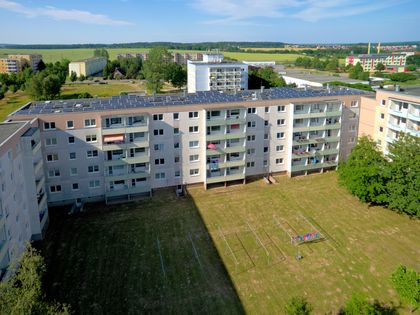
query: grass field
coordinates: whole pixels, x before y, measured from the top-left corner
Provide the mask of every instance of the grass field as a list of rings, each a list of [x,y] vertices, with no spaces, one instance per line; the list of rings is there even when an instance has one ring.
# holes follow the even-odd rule
[[[90,205],[91,212],[72,217],[57,215],[52,221],[44,245],[48,266],[47,297],[72,304],[77,314],[110,314],[165,313],[182,314],[196,313],[211,314],[282,314],[286,300],[295,295],[306,296],[315,309],[315,314],[336,313],[355,290],[386,303],[394,303],[402,315],[408,313],[407,307],[398,303],[398,298],[389,281],[390,273],[401,263],[416,269],[420,269],[418,240],[420,236],[420,222],[379,207],[367,207],[337,185],[337,174],[333,173],[297,178],[278,177],[279,184],[268,186],[261,181],[226,188],[217,188],[205,191],[200,187],[189,189],[190,195],[187,199],[177,199],[172,191],[157,192],[152,199],[135,203],[112,206]],[[280,226],[291,234],[310,232],[315,228],[325,235],[326,240],[298,246],[304,258],[300,261],[295,260],[296,250]]]
[[[303,47],[299,48],[287,48],[289,47],[278,48],[274,47],[270,48],[266,47],[267,48],[249,47],[247,48],[242,48],[240,49],[245,51],[248,50],[266,51],[277,51],[275,50],[281,51],[286,50],[291,51],[295,51],[297,52],[305,50],[319,50],[315,48],[307,48]]]

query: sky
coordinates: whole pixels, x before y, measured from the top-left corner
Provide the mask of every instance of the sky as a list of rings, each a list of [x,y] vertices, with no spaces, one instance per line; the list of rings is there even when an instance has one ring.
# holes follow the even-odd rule
[[[269,41],[293,43],[346,43],[369,42],[420,41],[420,0],[148,0],[0,0],[0,43],[17,44],[45,44],[120,43],[154,41],[191,42],[216,41]]]

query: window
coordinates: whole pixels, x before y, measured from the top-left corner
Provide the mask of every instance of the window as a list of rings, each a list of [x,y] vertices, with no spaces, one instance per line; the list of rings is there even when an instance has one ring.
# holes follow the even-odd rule
[[[60,175],[60,170],[58,169],[51,169],[49,170],[48,171],[48,177],[52,178],[55,177],[59,177]]]
[[[55,138],[46,138],[45,141],[45,145],[48,146],[53,146],[57,144],[57,139]]]
[[[87,158],[93,158],[98,157],[98,150],[88,150],[87,153]]]
[[[285,105],[282,105],[277,107],[278,112],[285,112],[286,110],[286,109]],[[296,107],[296,110],[299,110],[297,108],[298,104]]]
[[[256,137],[255,135],[248,135],[247,137],[247,141],[255,141]]]
[[[99,171],[99,166],[97,165],[90,165],[92,166],[88,166],[88,173],[98,173]]]
[[[74,152],[70,152],[69,155],[69,159],[72,160],[76,159],[76,153]]]
[[[379,127],[379,132],[383,132],[383,127]]]
[[[70,176],[76,176],[78,173],[77,168],[71,168],[70,171]]]
[[[180,145],[179,142],[175,142],[174,145],[174,146],[175,149],[179,148]]]
[[[73,136],[69,136],[68,139],[68,143],[70,144],[74,144],[75,142],[75,137]]]
[[[355,131],[356,129],[356,125],[349,125],[349,131]]]
[[[356,113],[352,112],[349,113],[349,118],[352,119],[356,118],[357,114],[356,116]]]
[[[269,125],[269,121],[268,120],[264,120],[264,125],[267,126]]]
[[[59,157],[58,159],[58,154],[54,153],[55,154],[48,154],[47,157],[47,161],[50,162],[54,161],[58,161]]]
[[[253,161],[249,162],[248,161],[246,166],[249,168],[250,167],[255,167],[255,162]]]
[[[189,148],[198,148],[199,146],[199,141],[195,140],[197,141],[189,141]]]
[[[155,159],[155,165],[163,165],[165,162],[164,158],[158,158],[160,159]]]
[[[164,135],[164,130],[162,129],[154,129],[154,135],[156,136],[160,135]]]
[[[96,125],[96,119],[85,119],[85,122],[84,123],[85,127],[95,127]]]
[[[381,113],[380,116],[381,119],[384,119],[385,116],[384,113]]]
[[[179,156],[175,156],[174,159],[174,163],[179,163],[180,161],[180,157]]]
[[[52,193],[56,193],[61,192],[62,188],[61,190],[61,185],[53,185],[51,186],[50,187],[50,192]]]
[[[72,190],[74,190],[74,191],[79,189],[79,184],[77,183],[73,183],[72,186]]]
[[[198,126],[190,126],[189,128],[189,132],[192,133],[198,133]]]
[[[86,138],[86,142],[88,143],[92,143],[97,142],[97,136],[95,135],[87,135]]]
[[[269,113],[270,109],[269,107],[265,107],[265,113]]]
[[[277,139],[284,139],[285,137],[285,133],[284,132],[280,132],[278,133],[277,134]]]
[[[179,113],[173,113],[173,119],[175,120],[179,120]]]
[[[198,118],[199,116],[198,112],[189,112],[189,118]]]
[[[153,116],[153,120],[156,121],[162,121],[163,119],[163,114],[154,114]]]
[[[256,150],[255,152],[255,148],[249,148],[251,149],[247,149],[247,154],[249,155],[251,155],[255,154]]]
[[[295,110],[296,112],[303,111],[304,110],[304,106],[302,105],[295,105]]]
[[[277,145],[276,147],[276,151],[279,152],[283,152],[284,150],[284,145]]]
[[[358,107],[358,101],[351,101],[351,107]]]
[[[160,172],[155,174],[155,179],[165,179],[166,175],[165,172]]]
[[[179,135],[179,128],[174,128],[174,133],[175,135]]]
[[[276,164],[283,164],[284,163],[284,159],[282,158],[278,158],[275,160]]]
[[[248,114],[255,114],[256,112],[256,108],[255,107],[253,108],[248,108],[247,110]]]
[[[268,152],[268,147],[267,146],[263,148],[263,152],[266,153]]]
[[[180,172],[178,169],[176,172],[175,170],[174,176],[176,177],[180,177]]]
[[[67,121],[67,129],[73,129],[74,127],[74,121],[70,120],[72,121]]]
[[[55,122],[44,122],[44,130],[54,130],[56,129]]]
[[[155,144],[154,146],[154,150],[157,151],[163,151],[164,149],[164,144]]]
[[[355,141],[355,137],[350,137],[349,139],[349,143],[354,143]]]
[[[248,128],[255,128],[256,126],[256,122],[254,121],[249,121],[247,124]]]
[[[285,119],[278,119],[277,121],[277,125],[280,126],[284,126],[285,124]]]
[[[384,100],[381,100],[381,105],[384,106],[386,105],[386,100],[382,99]]]
[[[269,161],[265,160],[263,162],[263,167],[267,167],[268,166],[268,162]]]
[[[189,157],[189,161],[191,162],[195,162],[199,161],[199,155],[197,154],[193,154],[195,155],[190,155]]]
[[[190,176],[198,176],[199,174],[199,169],[190,169]]]
[[[270,134],[266,133],[264,135],[264,140],[268,140],[269,139],[269,135]]]
[[[91,188],[96,188],[100,187],[100,181],[98,180],[93,180],[89,181],[88,187]]]

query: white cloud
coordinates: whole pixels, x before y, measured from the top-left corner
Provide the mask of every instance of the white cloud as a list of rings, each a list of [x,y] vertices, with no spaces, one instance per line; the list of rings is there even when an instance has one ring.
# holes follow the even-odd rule
[[[39,17],[39,18],[46,17],[51,18],[58,21],[76,21],[81,23],[101,25],[117,26],[121,26],[134,25],[133,23],[127,21],[121,20],[116,20],[111,18],[106,15],[100,14],[96,14],[86,11],[72,9],[68,10],[60,9],[52,6],[40,7],[26,7],[19,3],[13,1],[5,0],[0,0],[0,9],[2,9],[18,13],[30,18],[34,18]]]
[[[267,18],[295,18],[311,22],[318,21],[324,19],[358,15],[379,10],[397,5],[409,0],[372,0],[368,1],[362,0],[256,0],[193,0],[192,3],[196,9],[212,16],[221,17],[217,19],[205,21],[205,23],[220,24],[249,24],[251,19],[264,17]]]

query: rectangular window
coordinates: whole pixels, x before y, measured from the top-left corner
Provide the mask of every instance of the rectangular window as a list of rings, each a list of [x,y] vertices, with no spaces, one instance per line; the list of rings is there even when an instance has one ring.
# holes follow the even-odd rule
[[[161,165],[165,164],[165,162],[164,158],[158,158],[160,159],[155,159],[155,165]]]
[[[269,113],[270,109],[269,107],[265,107],[265,113]]]
[[[56,128],[55,122],[44,122],[44,130],[55,130]]]
[[[383,133],[381,132],[383,132],[383,127],[379,127],[379,132]]]
[[[381,113],[380,116],[381,119],[383,120],[385,116],[384,113]]]
[[[282,158],[278,158],[275,160],[276,164],[284,164],[284,159]]]
[[[164,144],[154,144],[154,150],[157,151],[163,151],[164,149]]]
[[[356,129],[356,125],[349,125],[349,130],[351,131],[355,131]]]
[[[155,179],[165,179],[166,175],[165,172],[158,172],[160,173],[155,173]]]
[[[381,100],[381,105],[384,106],[386,105],[386,100],[382,99],[384,100]]]
[[[79,184],[77,183],[73,183],[72,186],[72,190],[75,191],[79,189]]]
[[[156,136],[160,135],[164,135],[164,130],[162,129],[154,129],[154,135]]]
[[[248,114],[255,114],[256,112],[256,108],[255,107],[253,108],[248,108],[247,110]]]
[[[189,157],[189,161],[191,162],[195,162],[199,161],[199,155],[197,154],[193,155],[190,155]]]
[[[96,127],[96,119],[85,119],[84,123],[85,127]]]
[[[277,145],[276,147],[276,151],[279,152],[283,152],[284,150],[284,145]]]
[[[91,180],[90,182],[89,180],[89,184],[88,187],[91,188],[96,188],[100,187],[100,181],[98,180]]]
[[[286,110],[286,106],[284,105],[279,106],[277,108],[278,112],[285,112]]]
[[[174,145],[175,150],[176,149],[179,148],[179,142],[175,142]]]
[[[59,159],[58,156],[59,155],[55,153],[53,154],[48,154],[47,157],[47,162],[51,162],[60,160]]]
[[[178,170],[174,172],[174,176],[176,177],[180,177],[180,171]]]
[[[98,173],[99,171],[99,166],[97,165],[90,165],[92,166],[88,166],[88,173]]]
[[[355,141],[355,137],[350,137],[349,139],[349,143],[354,143]]]
[[[263,160],[263,167],[267,167],[268,165],[268,160]]]
[[[175,156],[174,159],[174,163],[179,163],[180,161],[180,157],[179,156]]]
[[[73,136],[69,136],[68,139],[68,143],[70,144],[74,144],[75,142],[75,137]]]
[[[88,150],[87,153],[87,158],[93,158],[98,157],[98,150]]]
[[[198,133],[198,126],[190,126],[189,128],[189,132],[192,133]]]
[[[255,141],[256,137],[255,135],[248,135],[247,137],[247,141]]]
[[[355,101],[351,101],[351,107],[358,107],[358,101],[354,100]]]
[[[349,113],[349,118],[352,119],[356,118],[357,114],[356,116],[356,113],[352,112]]]
[[[255,154],[256,150],[255,152],[255,148],[249,148],[251,149],[247,149],[247,154],[249,155],[251,155]]]
[[[285,124],[285,119],[278,119],[277,121],[277,125],[280,126],[284,126]]]
[[[264,120],[264,125],[267,126],[269,125],[269,121],[268,120]]]
[[[251,167],[255,167],[255,162],[253,161],[249,162],[247,162],[247,166],[248,168]]]
[[[199,146],[199,141],[195,140],[197,141],[189,141],[189,148],[198,148]]]
[[[72,121],[67,121],[67,129],[74,129],[74,121],[70,120]]]
[[[189,112],[189,118],[198,118],[199,117],[199,113],[197,112]]]
[[[77,168],[71,168],[70,171],[70,176],[76,176],[78,173]]]
[[[174,135],[179,135],[179,128],[174,128]]]
[[[88,143],[92,143],[97,142],[97,136],[95,135],[86,135],[86,142]]]
[[[179,113],[173,113],[173,119],[175,120],[179,120]]]
[[[45,145],[48,146],[53,146],[57,144],[57,139],[55,138],[46,138],[45,141]]]
[[[69,155],[69,159],[71,160],[75,160],[76,158],[76,153],[74,152],[70,152]]]
[[[48,177],[52,178],[55,177],[59,177],[60,175],[60,170],[58,169],[50,169],[52,170],[48,170]]]
[[[269,139],[269,135],[270,134],[266,133],[264,135],[264,140],[268,140]]]
[[[284,139],[285,137],[285,133],[284,132],[280,132],[278,133],[277,134],[277,139]]]
[[[263,150],[264,153],[267,153],[268,151],[268,147],[264,147]]]
[[[62,191],[61,186],[62,185],[54,185],[50,186],[50,192],[53,193],[58,193]]]
[[[190,176],[198,176],[199,174],[199,169],[190,169]]]
[[[255,128],[256,126],[256,122],[254,121],[249,121],[247,124],[248,128]]]
[[[156,121],[162,121],[163,119],[163,114],[154,114],[153,116],[153,120]]]

